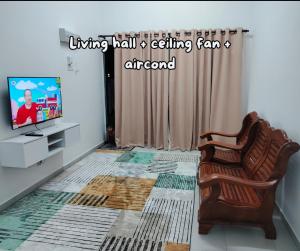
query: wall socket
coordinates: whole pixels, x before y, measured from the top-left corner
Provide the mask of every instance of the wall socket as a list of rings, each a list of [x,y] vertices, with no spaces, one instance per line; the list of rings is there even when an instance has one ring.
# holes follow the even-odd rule
[[[70,71],[74,71],[74,65],[73,58],[71,56],[67,56],[67,70]]]

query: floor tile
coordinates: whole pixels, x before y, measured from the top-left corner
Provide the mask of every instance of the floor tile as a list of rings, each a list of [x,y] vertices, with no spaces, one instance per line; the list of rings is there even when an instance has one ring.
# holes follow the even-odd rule
[[[200,235],[196,232],[198,227],[196,223],[194,226],[191,243],[191,251],[226,251],[226,245],[225,232],[223,227],[221,226],[215,226],[215,227],[211,229],[210,233],[207,235]]]
[[[275,218],[274,221],[275,226],[277,231],[277,238],[274,242],[276,249],[276,250],[281,251],[279,250],[290,251],[295,251],[299,250],[294,242],[294,241],[291,236],[286,227],[284,222],[279,218]]]
[[[224,226],[226,240],[227,250],[234,251],[243,249],[248,250],[276,250],[275,247],[274,241],[265,238],[265,235],[263,230],[259,228],[243,226]]]

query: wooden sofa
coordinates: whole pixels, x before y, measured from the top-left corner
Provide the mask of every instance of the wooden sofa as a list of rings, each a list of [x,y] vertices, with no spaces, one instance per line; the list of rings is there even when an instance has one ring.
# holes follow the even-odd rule
[[[238,133],[229,134],[224,132],[216,132],[212,131],[205,133],[201,135],[201,139],[207,139],[210,145],[206,145],[206,150],[201,156],[202,161],[207,158],[217,162],[224,163],[240,163],[242,155],[247,149],[247,143],[252,139],[249,139],[251,130],[258,121],[259,117],[255,111],[254,111],[247,114],[243,120],[242,127]],[[235,138],[236,144],[230,144],[222,142],[214,141],[213,139],[213,135],[223,136],[224,137]]]
[[[288,160],[291,155],[299,150],[300,146],[289,139],[284,131],[271,128],[268,122],[260,119],[252,131],[254,134],[253,140],[239,163],[229,164],[220,163],[207,158],[199,163],[198,184],[200,188],[201,201],[198,214],[199,230],[199,234],[207,234],[214,224],[247,224],[260,227],[265,231],[265,237],[269,239],[276,239],[276,231],[272,219],[276,189],[279,182],[286,172]],[[210,149],[209,143],[201,148],[203,154]]]

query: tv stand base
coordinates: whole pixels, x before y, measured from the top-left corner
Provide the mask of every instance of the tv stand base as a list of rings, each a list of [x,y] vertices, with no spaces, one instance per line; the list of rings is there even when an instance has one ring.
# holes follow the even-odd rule
[[[31,136],[40,137],[44,136],[44,135],[40,133],[31,132],[29,133],[24,134],[24,136]]]

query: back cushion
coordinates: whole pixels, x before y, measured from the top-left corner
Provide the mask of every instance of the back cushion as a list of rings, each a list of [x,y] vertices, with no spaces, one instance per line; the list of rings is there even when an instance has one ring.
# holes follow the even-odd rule
[[[263,120],[260,120],[258,123],[256,133],[254,137],[254,139],[251,145],[245,154],[243,158],[243,164],[247,173],[249,177],[252,177],[257,168],[258,164],[263,160],[264,154],[266,152],[272,129],[271,129],[269,123]]]

